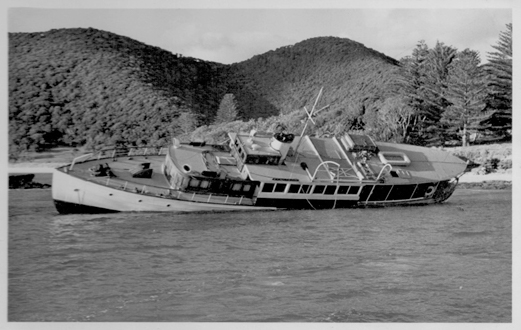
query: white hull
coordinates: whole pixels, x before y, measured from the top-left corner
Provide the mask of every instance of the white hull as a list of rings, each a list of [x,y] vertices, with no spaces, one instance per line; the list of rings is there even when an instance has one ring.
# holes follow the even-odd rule
[[[276,209],[271,207],[260,207],[243,205],[194,202],[174,199],[131,192],[117,189],[81,179],[55,169],[53,173],[52,190],[53,201],[64,204],[70,204],[70,207],[87,207],[110,211],[123,212],[193,212],[248,211],[271,210]],[[75,212],[71,209],[71,213]]]

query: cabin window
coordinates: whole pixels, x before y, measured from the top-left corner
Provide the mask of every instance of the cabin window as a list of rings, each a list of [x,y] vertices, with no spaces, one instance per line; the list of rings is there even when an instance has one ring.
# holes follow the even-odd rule
[[[242,187],[242,184],[240,183],[234,183],[232,186],[232,191],[240,191]]]
[[[358,194],[358,192],[360,188],[359,186],[351,186],[350,190],[349,190],[348,194]]]
[[[200,185],[200,189],[201,188],[205,189],[209,187],[210,183],[210,181],[206,180],[202,180]]]
[[[200,180],[194,178],[190,180],[189,185],[191,187],[195,188],[199,187],[200,181]]]
[[[338,192],[336,193],[341,194],[347,194],[348,190],[349,190],[350,186],[339,186],[338,188]]]
[[[325,186],[321,185],[316,185],[314,189],[313,194],[322,194],[324,192]]]
[[[286,188],[287,184],[281,183],[277,183],[279,184],[276,184],[274,192],[284,192]]]
[[[288,190],[288,193],[298,193],[301,187],[300,185],[296,184],[291,184]]]
[[[243,187],[243,192],[249,192],[251,188],[251,185],[249,184],[245,184]]]
[[[328,185],[325,190],[324,194],[328,195],[332,195],[335,194],[336,188],[336,186],[330,185]]]
[[[311,186],[309,185],[302,185],[300,191],[299,189],[299,193],[304,194],[308,194],[310,192],[311,188]]]
[[[262,192],[267,192],[271,193],[272,192],[275,185],[276,184],[270,183],[265,183],[263,187]]]

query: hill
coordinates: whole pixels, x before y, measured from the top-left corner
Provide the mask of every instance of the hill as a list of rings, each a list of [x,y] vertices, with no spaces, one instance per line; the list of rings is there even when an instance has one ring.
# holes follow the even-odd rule
[[[59,146],[84,146],[88,148],[121,142],[137,144],[163,144],[173,136],[191,132],[195,127],[212,123],[223,96],[227,93],[233,93],[237,99],[238,119],[245,121],[291,113],[311,101],[323,85],[326,91],[320,104],[332,104],[317,121],[318,127],[326,130],[334,120],[334,126],[350,128],[363,121],[364,116],[375,111],[387,96],[397,62],[354,41],[334,37],[315,38],[259,55],[241,63],[226,65],[174,54],[113,33],[92,29],[60,29],[39,33],[9,33],[9,127],[10,155],[14,157],[25,150],[39,150]],[[185,118],[193,118],[194,124],[187,123]]]
[[[330,111],[344,110],[351,104],[358,104],[360,112],[371,106],[373,102],[385,96],[398,62],[393,59],[366,47],[360,43],[345,38],[329,37],[318,37],[303,41],[291,46],[282,47],[264,54],[255,56],[249,60],[232,65],[246,77],[245,84],[252,89],[259,90],[261,96],[276,106],[284,113],[299,109],[313,101],[320,87],[325,87],[325,92],[321,101],[325,104],[330,104]]]

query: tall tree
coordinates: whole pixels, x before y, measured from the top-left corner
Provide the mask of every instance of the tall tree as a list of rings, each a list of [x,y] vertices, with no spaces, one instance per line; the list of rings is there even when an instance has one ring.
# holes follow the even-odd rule
[[[430,50],[426,58],[425,79],[423,87],[425,94],[425,100],[427,104],[424,108],[424,114],[425,118],[423,124],[426,134],[426,143],[431,144],[443,142],[442,140],[443,136],[439,134],[441,127],[440,120],[444,112],[451,103],[447,100],[447,82],[449,74],[449,68],[457,53],[456,49],[438,41],[434,48]]]
[[[490,130],[495,131],[500,135],[509,135],[508,133],[512,127],[512,24],[506,24],[507,30],[500,33],[498,44],[492,46],[497,52],[488,53],[489,64],[485,66],[490,75],[489,82],[490,94],[487,104],[490,114],[489,118],[482,123],[488,124]]]
[[[231,122],[235,120],[237,116],[238,112],[237,107],[237,103],[234,95],[230,93],[225,94],[221,102],[214,121],[214,124],[218,124]]]
[[[423,40],[418,43],[411,56],[406,57],[401,59],[397,85],[398,87],[398,94],[404,98],[406,107],[410,108],[412,112],[411,124],[405,131],[403,137],[404,142],[416,144],[422,144],[423,136],[423,125],[421,124],[426,118],[425,114],[428,113],[429,104],[425,100],[426,96],[424,86],[426,78],[426,61],[429,49]]]
[[[406,98],[408,106],[414,113],[408,122],[410,125],[406,131],[404,137],[406,142],[417,144],[431,144],[439,142],[440,138],[439,132],[441,123],[440,122],[442,114],[450,104],[446,97],[447,81],[449,67],[456,54],[457,50],[438,41],[433,49],[429,49],[423,41],[420,41],[413,53],[412,57],[407,57],[401,60],[401,85],[400,94]]]
[[[468,136],[469,130],[474,130],[479,129],[479,116],[485,107],[485,99],[487,95],[487,83],[484,70],[480,65],[480,58],[478,52],[467,49],[458,54],[449,66],[445,98],[452,104],[447,107],[442,116],[441,122],[447,125],[444,131],[445,135],[454,135],[454,133],[461,135],[462,146],[468,146]]]

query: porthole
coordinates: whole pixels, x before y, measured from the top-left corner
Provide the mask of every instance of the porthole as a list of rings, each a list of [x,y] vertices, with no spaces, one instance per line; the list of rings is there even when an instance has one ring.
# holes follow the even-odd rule
[[[183,164],[183,170],[187,173],[189,173],[191,171],[191,167],[189,165],[185,164],[184,166]]]

